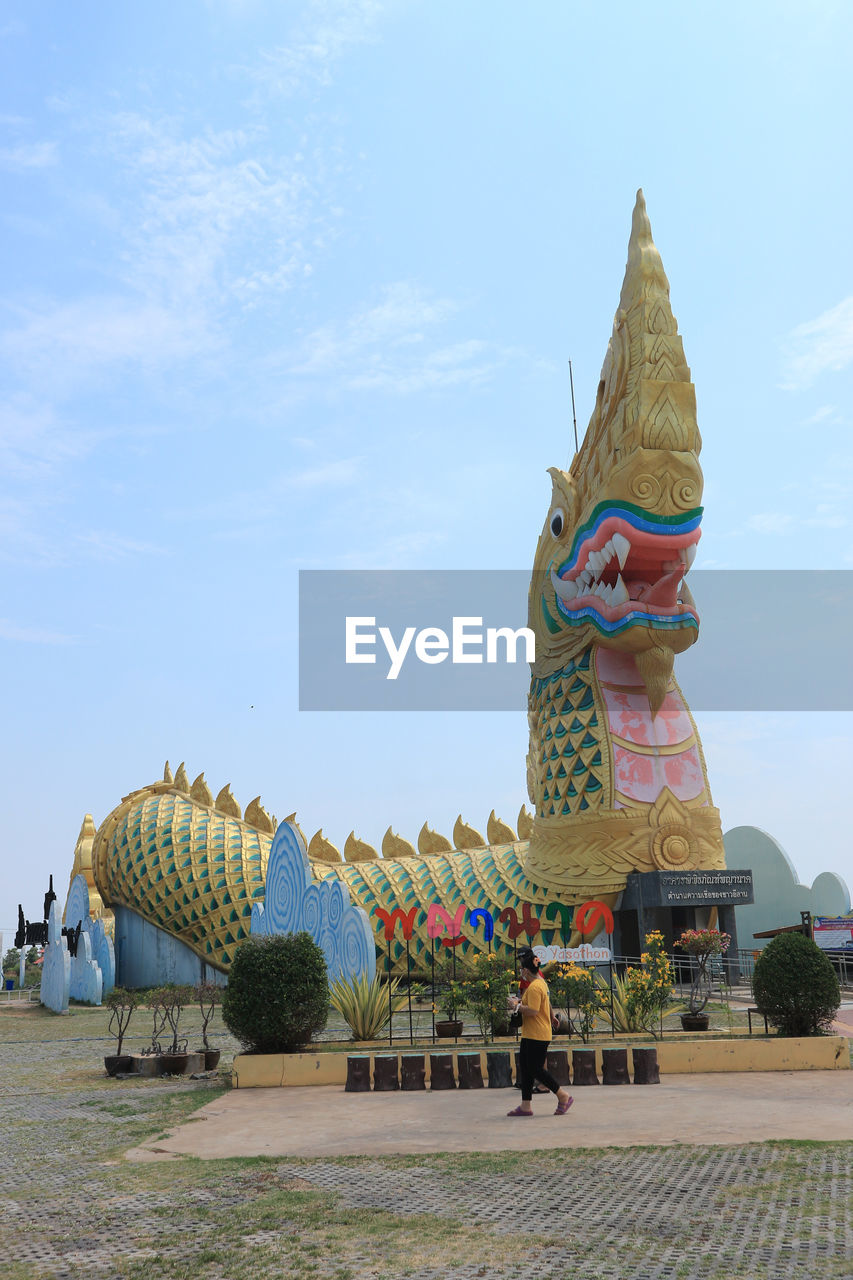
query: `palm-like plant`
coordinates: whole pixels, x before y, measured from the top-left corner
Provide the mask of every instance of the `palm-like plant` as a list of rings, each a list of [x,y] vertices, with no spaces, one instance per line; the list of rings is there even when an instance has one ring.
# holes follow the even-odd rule
[[[402,1009],[407,1001],[407,994],[399,992],[399,979],[392,979],[390,989],[376,974],[370,982],[365,972],[359,976],[348,980],[340,979],[330,985],[330,1003],[342,1016],[351,1030],[354,1040],[360,1041],[376,1039],[387,1024],[391,1015]]]
[[[639,1013],[631,999],[627,979],[614,975],[611,986],[599,978],[599,1012],[611,1022],[616,1033],[629,1033],[638,1032],[643,1029]]]

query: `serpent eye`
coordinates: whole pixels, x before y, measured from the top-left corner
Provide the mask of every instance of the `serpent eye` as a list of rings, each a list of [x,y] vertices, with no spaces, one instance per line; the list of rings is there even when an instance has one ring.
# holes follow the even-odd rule
[[[550,519],[550,529],[554,538],[559,538],[565,527],[565,517],[564,512],[560,509],[556,509],[553,513]]]

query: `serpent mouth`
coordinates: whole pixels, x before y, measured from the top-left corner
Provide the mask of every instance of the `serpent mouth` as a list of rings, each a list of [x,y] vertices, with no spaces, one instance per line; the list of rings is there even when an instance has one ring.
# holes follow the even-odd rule
[[[550,578],[559,612],[569,623],[591,620],[611,631],[635,624],[663,627],[698,626],[698,613],[684,580],[694,560],[700,535],[701,507],[674,518],[651,516],[628,505],[602,504],[576,535],[571,556],[560,565],[550,567]]]

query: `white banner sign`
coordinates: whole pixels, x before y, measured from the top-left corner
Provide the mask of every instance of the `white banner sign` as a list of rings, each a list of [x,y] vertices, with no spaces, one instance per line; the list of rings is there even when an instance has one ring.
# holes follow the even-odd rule
[[[605,963],[611,961],[612,953],[608,947],[600,946],[585,943],[577,947],[571,948],[553,945],[549,946],[540,945],[533,947],[534,954],[539,958],[541,964],[560,963]]]

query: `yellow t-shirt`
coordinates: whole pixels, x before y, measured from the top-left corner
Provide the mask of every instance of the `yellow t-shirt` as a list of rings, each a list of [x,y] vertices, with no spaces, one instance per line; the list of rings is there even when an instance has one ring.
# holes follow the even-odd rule
[[[523,992],[521,998],[522,1003],[537,1012],[523,1015],[522,1038],[550,1042],[552,1037],[551,1008],[547,983],[538,975]]]

